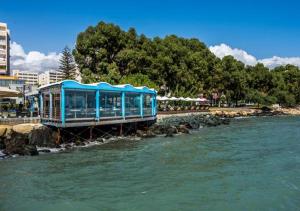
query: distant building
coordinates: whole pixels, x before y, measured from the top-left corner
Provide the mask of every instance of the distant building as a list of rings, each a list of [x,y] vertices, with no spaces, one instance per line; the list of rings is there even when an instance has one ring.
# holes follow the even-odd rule
[[[9,31],[7,27],[7,24],[3,23],[0,22],[0,74],[3,75],[10,75],[10,65],[9,60],[10,62],[10,55],[9,53],[10,49],[10,45],[9,47],[10,40]]]
[[[39,85],[46,85],[52,83],[58,82],[63,80],[63,74],[61,72],[55,71],[47,71],[43,73],[41,73],[38,77]]]
[[[25,81],[23,80],[18,79],[18,77],[12,76],[6,76],[2,75],[1,77],[0,75],[0,86],[3,87],[7,87],[15,90],[22,91],[23,88],[25,84]]]
[[[30,85],[38,85],[39,83],[39,74],[36,72],[25,71],[13,70],[12,73],[12,75],[18,77],[18,79],[26,81],[25,82],[25,84]]]

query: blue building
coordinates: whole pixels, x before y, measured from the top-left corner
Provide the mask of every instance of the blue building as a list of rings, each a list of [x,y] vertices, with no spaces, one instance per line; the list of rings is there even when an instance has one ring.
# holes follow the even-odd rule
[[[57,127],[71,127],[116,124],[128,123],[132,122],[151,121],[155,120],[157,112],[156,107],[156,91],[145,87],[135,87],[129,84],[123,85],[113,85],[103,82],[92,84],[82,84],[72,80],[65,80],[60,82],[47,85],[39,88],[41,122],[44,124]]]

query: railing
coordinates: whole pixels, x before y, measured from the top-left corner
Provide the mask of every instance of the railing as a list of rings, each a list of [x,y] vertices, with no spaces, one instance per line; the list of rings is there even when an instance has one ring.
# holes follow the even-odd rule
[[[85,109],[79,109],[73,108],[75,109],[66,109],[66,119],[72,119],[89,118],[96,118],[96,109],[91,108]]]
[[[39,123],[40,121],[40,117],[24,117],[20,118],[0,118],[0,125],[13,125],[25,123]]]
[[[151,116],[152,114],[152,108],[144,108],[143,111],[143,115],[146,116]]]
[[[121,108],[100,108],[100,118],[105,117],[121,117],[122,115],[122,113]]]

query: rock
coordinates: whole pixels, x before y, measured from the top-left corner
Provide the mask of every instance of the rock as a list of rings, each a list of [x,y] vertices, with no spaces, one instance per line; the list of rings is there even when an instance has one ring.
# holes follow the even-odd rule
[[[99,137],[95,140],[98,142],[102,142],[103,143],[104,142],[104,138]]]
[[[10,155],[15,154],[25,155],[25,147],[28,143],[28,139],[27,135],[22,134],[14,132],[13,131],[9,138],[4,139],[5,151],[5,153]]]
[[[52,151],[48,149],[39,149],[38,152],[41,153],[50,153]]]
[[[85,143],[79,140],[76,140],[75,143],[76,146],[85,146]]]
[[[230,123],[230,119],[226,118],[225,118],[221,120],[222,122],[222,124],[228,125]]]
[[[156,134],[150,130],[146,131],[146,132],[143,137],[146,138],[151,138],[156,136]]]
[[[185,134],[189,134],[189,129],[184,125],[179,125],[178,130],[178,132],[185,133]]]
[[[138,137],[143,137],[145,133],[145,132],[141,130],[137,130],[136,133]]]
[[[17,133],[24,134],[29,134],[31,131],[40,127],[44,125],[38,124],[17,124],[19,125],[14,125],[12,128],[13,131]]]
[[[158,135],[163,134],[164,133],[164,129],[162,125],[155,124],[153,125],[149,128],[150,132],[151,130],[153,134]]]
[[[0,125],[0,138],[2,138],[6,137],[7,134],[11,132],[12,126],[8,125]]]
[[[57,132],[52,129],[49,127],[43,125],[36,128],[29,132],[28,136],[29,140],[29,144],[34,145],[36,145],[40,147],[48,147],[53,148],[56,146],[57,136]]]
[[[65,147],[65,149],[71,149],[72,147],[72,145],[68,144],[66,144]]]
[[[206,120],[206,125],[209,126],[216,126],[219,124],[213,119],[210,118]]]
[[[34,156],[39,154],[39,152],[37,150],[36,146],[30,145],[25,145],[24,150],[24,154],[22,155],[29,155]]]
[[[11,135],[4,140],[5,148],[5,153],[10,155],[14,154],[25,155],[38,155],[38,152],[36,146],[34,145],[29,144],[28,134],[24,133],[18,133],[14,131],[12,131]]]
[[[174,126],[169,127],[166,131],[166,137],[172,137],[173,135],[178,133],[177,128]]]

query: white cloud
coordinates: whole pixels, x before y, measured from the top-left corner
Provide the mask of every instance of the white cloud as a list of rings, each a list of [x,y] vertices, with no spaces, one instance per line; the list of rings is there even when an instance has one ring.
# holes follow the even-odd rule
[[[270,68],[273,68],[277,66],[290,64],[295,65],[300,67],[300,57],[282,57],[274,56],[271,58],[267,58],[258,60],[257,58],[252,55],[249,54],[245,51],[241,49],[233,48],[223,43],[222,44],[209,47],[210,51],[216,55],[217,57],[222,58],[225,56],[231,55],[232,56],[236,59],[248,65],[254,65],[258,63],[262,63],[266,66]]]
[[[269,58],[258,60],[258,62],[262,63],[267,66],[271,68],[273,68],[277,66],[291,64],[300,67],[300,57],[280,57],[274,56],[271,58]]]
[[[59,64],[59,60],[62,54],[58,53],[50,53],[46,55],[46,54],[36,51],[31,51],[27,53],[26,53],[21,45],[15,42],[12,42],[11,45],[10,53],[11,57],[11,69],[17,69],[22,71],[26,71],[43,72],[49,70],[54,70],[58,69]]]
[[[241,61],[246,64],[251,65],[255,65],[257,62],[256,58],[245,51],[240,49],[235,48],[231,48],[231,47],[223,43],[222,44],[214,46],[211,46],[209,47],[210,51],[214,53],[217,57],[222,58],[225,56],[231,55],[232,56],[238,60]]]

